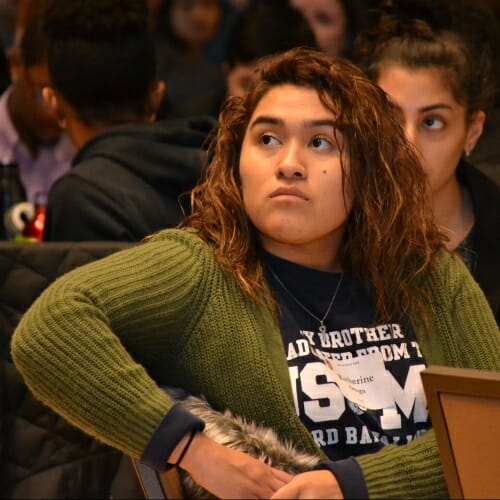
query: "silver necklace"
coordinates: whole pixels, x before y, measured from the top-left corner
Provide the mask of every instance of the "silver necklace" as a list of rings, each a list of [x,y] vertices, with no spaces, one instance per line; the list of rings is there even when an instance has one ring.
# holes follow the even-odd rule
[[[295,297],[293,293],[285,285],[276,274],[272,268],[269,265],[268,267],[271,273],[276,280],[279,284],[295,303],[300,307],[307,313],[319,322],[319,333],[326,333],[326,327],[324,323],[330,312],[334,303],[342,282],[344,274],[344,272],[341,273],[340,277],[333,295],[331,299],[328,307],[325,313],[321,319],[311,311]]]

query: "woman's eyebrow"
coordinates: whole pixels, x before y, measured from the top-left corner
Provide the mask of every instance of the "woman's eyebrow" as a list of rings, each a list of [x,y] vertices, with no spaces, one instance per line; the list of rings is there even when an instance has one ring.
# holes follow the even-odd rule
[[[417,110],[422,113],[423,112],[433,111],[437,109],[452,109],[452,107],[451,106],[444,103],[438,103],[431,105],[422,107]]]
[[[258,125],[271,125],[284,126],[285,123],[283,119],[278,118],[270,116],[263,115],[258,117],[254,120],[250,126],[250,130],[251,129]],[[335,124],[334,120],[330,119],[313,119],[311,120],[306,120],[303,122],[305,128],[325,127],[326,126],[330,127],[335,128]]]
[[[251,129],[258,125],[264,124],[265,125],[274,125],[283,126],[284,124],[284,120],[275,117],[263,115],[258,117],[251,123],[250,128]]]
[[[325,127],[325,126],[335,128],[335,121],[331,119],[319,119],[315,120],[308,120],[304,122],[304,124],[306,128]]]

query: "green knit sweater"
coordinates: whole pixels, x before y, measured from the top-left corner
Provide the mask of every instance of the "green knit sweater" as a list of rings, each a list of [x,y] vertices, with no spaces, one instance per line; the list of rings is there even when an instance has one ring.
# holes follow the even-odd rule
[[[12,339],[12,357],[29,387],[38,398],[84,431],[134,457],[139,457],[156,429],[173,403],[158,385],[180,386],[194,394],[202,393],[216,409],[229,408],[236,414],[270,427],[305,451],[318,453],[317,447],[295,412],[284,349],[277,322],[268,311],[249,302],[232,277],[220,269],[208,247],[190,231],[166,230],[148,243],[119,252],[66,274],[50,286],[23,317]],[[425,286],[435,305],[435,316],[427,335],[416,326],[416,334],[428,364],[434,364],[500,370],[500,338],[496,323],[483,295],[459,259],[443,253],[440,271],[426,277]],[[404,446],[388,446],[375,454],[358,457],[371,497],[444,497],[446,492],[433,431]]]

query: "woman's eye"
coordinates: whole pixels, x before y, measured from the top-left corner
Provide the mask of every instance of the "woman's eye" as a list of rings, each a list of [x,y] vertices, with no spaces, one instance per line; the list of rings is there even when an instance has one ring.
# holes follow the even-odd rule
[[[311,142],[311,146],[316,149],[330,149],[333,147],[331,142],[327,139],[323,137],[314,137]]]
[[[314,18],[315,22],[321,25],[326,26],[330,26],[336,24],[336,19],[328,14],[320,11],[315,13]]]
[[[279,142],[276,138],[269,134],[263,134],[260,139],[260,141],[263,145],[270,146],[279,144]]]
[[[426,129],[435,130],[441,130],[444,126],[444,122],[441,120],[437,118],[426,118],[423,122],[423,124]]]

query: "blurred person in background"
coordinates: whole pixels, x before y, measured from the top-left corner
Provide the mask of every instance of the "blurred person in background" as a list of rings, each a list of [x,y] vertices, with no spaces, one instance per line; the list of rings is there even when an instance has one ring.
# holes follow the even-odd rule
[[[236,21],[230,34],[224,71],[226,78],[226,91],[228,95],[244,97],[261,58],[296,47],[304,46],[312,48],[316,47],[314,34],[305,19],[300,12],[290,6],[288,0],[277,0],[270,2],[263,0],[252,0],[241,12]]]
[[[164,94],[164,84],[156,77],[154,43],[150,30],[146,0],[54,0],[45,20],[49,47],[48,59],[52,86],[44,89],[46,101],[63,122],[78,151],[70,171],[54,185],[49,194],[44,241],[85,241],[90,240],[139,241],[145,236],[162,228],[175,226],[184,214],[177,198],[196,183],[201,166],[203,144],[213,122],[208,119],[155,122],[156,113]]]
[[[240,10],[236,13],[227,35],[227,43],[224,62],[222,66],[224,81],[224,86],[219,91],[219,95],[213,94],[210,106],[203,108],[203,112],[207,112],[212,115],[216,115],[226,95],[244,96],[260,58],[300,46],[317,47],[314,34],[301,12],[291,6],[289,0],[277,0],[270,2],[263,0],[254,0],[241,6]],[[176,92],[167,83],[167,102],[172,100],[171,91]],[[189,99],[192,105],[192,114],[196,111],[197,96]],[[207,80],[196,81],[196,85],[209,85]],[[212,86],[210,92],[215,91]],[[163,113],[162,108],[159,113]]]
[[[75,150],[69,138],[62,130],[56,113],[48,107],[42,97],[42,89],[51,83],[47,66],[47,43],[42,24],[43,14],[50,4],[51,0],[24,0],[19,5],[16,22],[16,33],[14,43],[8,52],[11,84],[0,97],[0,161],[18,164],[20,175],[26,194],[27,200],[34,203],[38,192],[47,192],[55,181],[68,171]]]
[[[351,54],[354,40],[357,34],[363,29],[367,13],[367,5],[364,0],[290,0],[291,5],[300,10],[309,23],[314,33],[318,47],[330,56],[343,56],[349,58]]]
[[[358,61],[368,75],[388,94],[401,110],[401,120],[408,138],[418,151],[429,181],[432,197],[431,201],[436,222],[447,238],[446,247],[460,254],[487,297],[499,323],[500,316],[500,187],[470,163],[470,155],[481,137],[486,117],[494,98],[497,83],[492,46],[473,42],[480,37],[470,32],[482,25],[476,21],[482,19],[483,30],[487,30],[489,14],[476,2],[471,0],[408,0],[400,0],[382,5],[375,28],[361,34],[357,42]],[[469,18],[469,32],[463,36],[460,21]]]
[[[228,32],[237,14],[237,9],[223,0],[165,0],[159,10],[156,36],[158,75],[165,82],[168,89],[166,99],[160,111],[161,117],[181,117],[205,114],[216,114],[224,88],[224,78],[222,67],[226,49]]]

